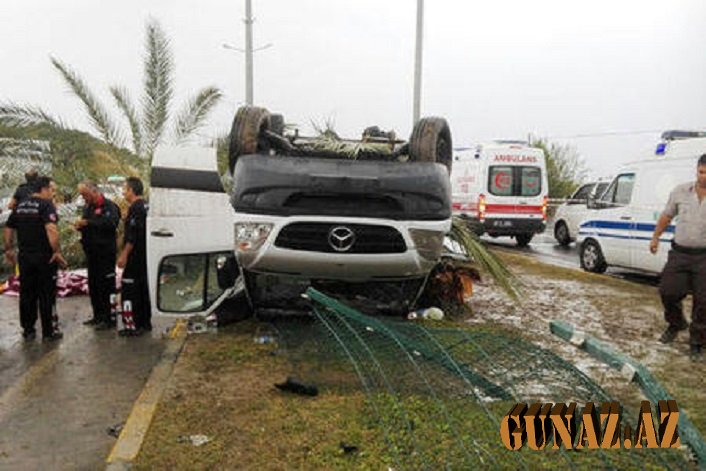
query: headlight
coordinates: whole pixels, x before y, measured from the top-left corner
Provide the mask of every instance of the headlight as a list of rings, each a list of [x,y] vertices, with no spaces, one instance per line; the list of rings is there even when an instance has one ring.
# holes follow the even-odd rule
[[[266,240],[272,230],[273,224],[269,223],[237,223],[234,225],[235,237],[235,247],[236,251],[245,252],[253,252],[259,250]]]
[[[439,259],[443,246],[445,236],[445,232],[422,229],[410,229],[409,231],[418,253],[427,260],[435,261]]]

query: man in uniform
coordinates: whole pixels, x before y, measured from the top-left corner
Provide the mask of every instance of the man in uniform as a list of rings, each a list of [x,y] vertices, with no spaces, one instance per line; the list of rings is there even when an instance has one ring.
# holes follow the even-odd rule
[[[123,268],[122,285],[123,329],[119,334],[127,336],[140,335],[143,331],[152,331],[151,318],[151,308],[148,285],[146,251],[146,226],[147,206],[143,198],[144,187],[140,179],[135,177],[129,177],[126,181],[123,193],[125,199],[130,205],[125,222],[125,228],[123,248],[118,260],[118,267]]]
[[[43,339],[49,341],[59,339],[63,336],[54,323],[54,306],[56,283],[57,265],[64,267],[66,263],[60,252],[59,235],[57,226],[58,216],[52,203],[53,193],[50,177],[38,177],[33,183],[33,195],[18,203],[8,220],[4,231],[5,257],[8,264],[14,266],[18,258],[21,276],[20,285],[20,320],[24,338],[31,341],[36,335],[35,326],[37,318],[37,306],[40,313]],[[18,257],[13,248],[13,231],[17,231]]]
[[[85,202],[82,218],[75,222],[74,227],[81,232],[81,243],[87,259],[89,291],[93,313],[93,317],[85,322],[86,325],[94,325],[97,330],[105,330],[114,326],[111,320],[111,296],[115,291],[116,232],[120,217],[120,211],[117,205],[105,197],[94,183],[87,180],[78,185],[78,190]]]
[[[690,354],[693,361],[703,361],[706,342],[706,153],[698,159],[696,181],[677,186],[671,193],[667,204],[657,223],[650,246],[650,252],[656,253],[661,235],[668,227],[675,216],[679,218],[667,263],[663,271],[660,284],[660,292],[668,326],[659,340],[664,343],[672,342],[680,331],[689,327],[682,310],[682,301],[690,290],[693,295],[692,322],[690,328]]]
[[[25,183],[20,184],[15,191],[8,205],[8,209],[14,210],[19,203],[30,197],[34,194],[34,184],[38,177],[38,172],[36,168],[32,168],[25,173]]]

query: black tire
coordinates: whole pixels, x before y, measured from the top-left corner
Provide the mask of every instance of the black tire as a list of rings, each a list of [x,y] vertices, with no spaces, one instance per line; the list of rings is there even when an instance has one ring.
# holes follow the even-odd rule
[[[424,162],[435,162],[445,165],[450,173],[452,165],[452,140],[449,126],[445,119],[436,117],[427,117],[419,120],[415,125],[409,141],[409,156],[411,161]]]
[[[580,264],[582,269],[594,273],[604,273],[607,268],[607,264],[598,243],[592,239],[588,239],[581,244],[580,255]]]
[[[562,246],[568,246],[571,242],[571,240],[569,232],[568,227],[564,221],[560,221],[555,224],[554,232],[554,236],[558,243]]]
[[[285,122],[283,114],[270,114],[270,127],[271,131],[281,136],[285,135],[284,134],[285,128]]]
[[[525,247],[529,244],[533,237],[533,234],[529,233],[525,234],[519,234],[515,236],[518,248],[519,247]]]
[[[269,149],[268,142],[261,133],[264,131],[270,129],[270,114],[266,109],[257,107],[245,106],[238,109],[234,118],[231,130],[228,156],[229,162],[229,170],[232,174],[239,156],[243,155],[263,153],[268,153]]]

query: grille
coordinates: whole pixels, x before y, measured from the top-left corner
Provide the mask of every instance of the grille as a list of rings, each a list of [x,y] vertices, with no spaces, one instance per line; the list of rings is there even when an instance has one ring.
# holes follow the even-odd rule
[[[352,224],[324,223],[294,223],[286,226],[281,230],[275,242],[276,247],[297,250],[330,253],[359,254],[404,253],[406,249],[406,245],[400,233],[395,228],[387,226]],[[336,251],[329,242],[329,235],[332,229],[342,227],[350,229],[356,238],[353,244],[347,251]]]

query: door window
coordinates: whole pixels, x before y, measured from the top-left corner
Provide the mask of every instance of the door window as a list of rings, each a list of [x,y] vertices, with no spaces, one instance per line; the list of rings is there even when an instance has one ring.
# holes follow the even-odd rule
[[[223,253],[178,255],[165,257],[160,264],[157,295],[159,310],[163,312],[181,313],[198,312],[208,309],[223,293],[223,289],[219,287],[217,273],[217,261],[219,257],[228,256],[228,252]]]
[[[611,206],[625,206],[630,203],[635,181],[635,176],[634,172],[629,174],[623,174],[618,176],[611,184],[602,197],[601,200]]]
[[[489,190],[491,194],[498,196],[513,196],[513,168],[508,166],[494,166],[490,168],[489,176],[490,180],[489,185]]]
[[[537,167],[521,167],[519,171],[520,175],[521,187],[520,195],[527,197],[538,196],[541,190],[541,170]]]
[[[586,204],[589,196],[595,185],[596,184],[586,184],[579,188],[570,199],[568,203],[571,204]]]
[[[488,186],[490,194],[497,196],[515,196],[530,197],[539,195],[542,189],[541,180],[542,175],[540,167],[522,166],[491,166],[489,169],[489,182]]]

